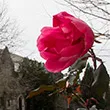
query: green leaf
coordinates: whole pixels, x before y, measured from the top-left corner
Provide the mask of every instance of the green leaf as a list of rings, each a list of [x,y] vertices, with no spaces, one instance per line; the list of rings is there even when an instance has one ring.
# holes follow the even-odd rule
[[[81,82],[81,84],[82,86],[91,87],[92,84],[94,80],[93,72],[93,68],[91,67],[89,63],[88,62],[86,69],[84,73],[84,76]]]
[[[58,88],[65,88],[66,86],[66,79],[62,79],[64,78],[61,79],[56,82],[55,81],[55,86]]]
[[[48,92],[55,90],[55,86],[53,85],[41,85],[40,87],[30,92],[28,96],[26,97],[29,98],[33,98],[31,97],[36,96],[46,91],[50,91]]]
[[[70,73],[72,69],[72,72],[74,70],[78,70],[82,71],[83,68],[85,68],[87,60],[89,56],[88,52],[87,54],[86,54],[82,57],[77,60],[69,69]]]
[[[93,68],[91,67],[89,63],[88,62],[86,69],[84,73],[84,76],[81,82],[81,91],[84,98],[87,99],[91,97],[91,89],[90,89],[92,84],[94,80],[93,72]],[[85,91],[86,91],[86,92],[85,93]]]
[[[76,75],[74,74],[70,74],[68,80],[69,84],[72,85],[74,84],[74,80],[76,80]]]
[[[31,97],[36,96],[42,93],[47,92],[51,92],[55,90],[55,89],[59,89],[67,87],[66,86],[66,79],[61,79],[57,81],[57,83],[56,81],[54,85],[42,85],[38,88],[30,92],[28,96],[26,97],[29,98],[33,98]]]
[[[106,68],[103,63],[96,69],[96,70],[94,74],[95,75],[94,82],[92,84],[92,88],[91,86],[93,96],[96,97],[98,97],[100,100],[103,96],[103,93],[107,91],[108,90],[109,82],[109,76],[107,72]]]

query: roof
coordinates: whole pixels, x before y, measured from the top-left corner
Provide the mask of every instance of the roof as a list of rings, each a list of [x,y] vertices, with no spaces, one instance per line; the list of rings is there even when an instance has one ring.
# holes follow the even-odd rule
[[[13,63],[19,63],[23,61],[23,57],[19,55],[11,53],[10,54],[10,55],[12,59]],[[2,49],[0,49],[0,58],[4,50]]]

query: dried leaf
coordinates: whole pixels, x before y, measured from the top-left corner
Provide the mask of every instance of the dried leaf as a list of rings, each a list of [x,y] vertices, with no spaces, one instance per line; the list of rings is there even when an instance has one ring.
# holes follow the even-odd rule
[[[61,79],[56,82],[55,83],[56,87],[59,88],[65,88],[66,86],[66,79]]]
[[[51,85],[41,85],[40,87],[30,92],[28,96],[26,97],[29,98],[33,98],[31,97],[36,96],[46,91],[51,91],[55,90],[55,86]]]

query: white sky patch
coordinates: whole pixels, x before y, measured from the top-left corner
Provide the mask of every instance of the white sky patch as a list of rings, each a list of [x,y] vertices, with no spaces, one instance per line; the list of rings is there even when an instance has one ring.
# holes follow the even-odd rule
[[[52,16],[55,14],[59,13],[61,11],[68,11],[69,13],[69,8],[65,7],[67,6],[62,6],[57,2],[54,0],[6,0],[6,3],[8,7],[8,12],[11,19],[15,19],[20,26],[24,31],[22,37],[23,40],[27,41],[27,43],[25,47],[23,47],[22,51],[18,53],[17,51],[17,53],[21,55],[31,57],[29,58],[34,58],[39,61],[41,61],[43,60],[40,56],[38,51],[36,47],[36,40],[37,38],[40,34],[40,30],[45,26],[52,26]],[[63,0],[60,0],[60,2],[63,2]]]
[[[77,17],[78,17],[78,14],[74,12],[76,11],[75,10],[71,11],[69,6],[68,8],[67,5],[59,5],[61,4],[60,3],[64,4],[65,4],[64,0],[30,0],[4,0],[8,9],[9,16],[11,19],[15,19],[16,21],[24,31],[22,36],[21,37],[28,43],[22,47],[21,51],[19,52],[15,52],[18,54],[26,57],[33,58],[39,61],[44,61],[40,56],[36,46],[36,40],[37,38],[40,34],[40,30],[45,26],[52,26],[52,17],[53,15],[58,13],[62,11],[66,11],[72,14]],[[108,43],[110,42],[104,44],[104,42],[103,41],[103,45],[97,44],[97,48],[95,49],[99,49],[101,50],[97,51],[99,56],[100,56],[99,53],[102,54],[103,49],[104,49],[104,54],[110,55],[110,45]],[[102,56],[101,58],[105,61],[108,66],[109,68],[110,66],[110,64],[108,59],[110,59],[110,57]],[[85,19],[82,14],[82,16],[81,19],[85,20]],[[99,22],[97,26],[96,24],[95,27],[99,26]],[[0,0],[0,2],[3,2],[3,0]],[[106,51],[105,49],[107,49],[107,52],[105,52]],[[89,23],[89,21],[86,22]],[[97,23],[98,22],[94,23],[97,24]]]

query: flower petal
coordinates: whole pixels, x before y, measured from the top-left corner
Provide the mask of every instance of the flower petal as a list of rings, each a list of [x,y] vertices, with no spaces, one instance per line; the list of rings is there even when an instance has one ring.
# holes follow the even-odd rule
[[[79,32],[83,33],[84,34],[85,42],[85,49],[87,49],[88,51],[89,47],[90,49],[93,44],[94,40],[94,36],[93,32],[89,26],[83,21],[80,19],[76,18],[73,16],[65,12],[60,12],[62,13],[58,13],[58,14],[53,16],[53,26],[61,26],[63,23],[63,25],[71,22],[75,27],[75,28],[79,30]],[[73,32],[76,33],[78,32]],[[77,35],[76,37],[78,37]]]
[[[45,65],[47,69],[48,70],[52,72],[57,72],[61,71],[66,68],[72,65],[77,59],[81,57],[85,54],[86,54],[88,50],[92,47],[94,40],[94,36],[93,32],[89,26],[86,23],[79,19],[65,12],[61,12],[53,16],[53,27],[45,27],[41,30],[41,34],[38,39],[37,41],[37,45],[40,52],[40,54],[43,58],[47,60],[45,64]]]
[[[40,52],[41,57],[45,59],[45,60],[52,59],[56,57],[58,57],[57,53],[55,49],[56,48],[50,48],[52,49],[47,49],[43,51]]]
[[[80,56],[84,50],[84,43],[85,42],[81,41],[80,42],[72,46],[70,46],[63,48],[60,54],[62,57],[66,57],[75,56]]]
[[[53,16],[53,27],[60,26],[60,25],[65,23],[66,24],[67,23],[68,25],[68,22],[72,21],[66,18],[68,16],[73,17],[75,17],[71,15],[66,12],[62,12],[60,13],[59,13]]]
[[[58,40],[65,39],[63,35],[62,36],[63,33],[61,32],[63,31],[58,28],[54,27],[55,28],[49,27],[44,27],[41,31],[41,33],[37,40],[37,44],[39,51],[45,50],[45,48],[50,47],[54,47],[55,45],[56,40],[57,40],[60,39]]]
[[[71,44],[71,40],[67,39],[66,39],[64,34],[60,28],[55,28],[57,27],[54,28],[46,27],[42,29],[42,32],[37,41],[37,44],[39,51],[43,51],[48,48],[53,48],[54,47],[58,53],[59,52],[63,49],[61,48],[63,48]]]
[[[90,27],[84,22],[81,20],[77,18],[76,20],[76,18],[72,18],[72,22],[80,32],[84,33],[85,45],[85,47],[87,50],[91,48],[93,44],[94,40],[94,34]]]
[[[60,72],[73,64],[78,58],[78,56],[76,57],[64,57],[53,59],[48,59],[45,64],[45,66],[48,71],[53,72],[55,73]]]

